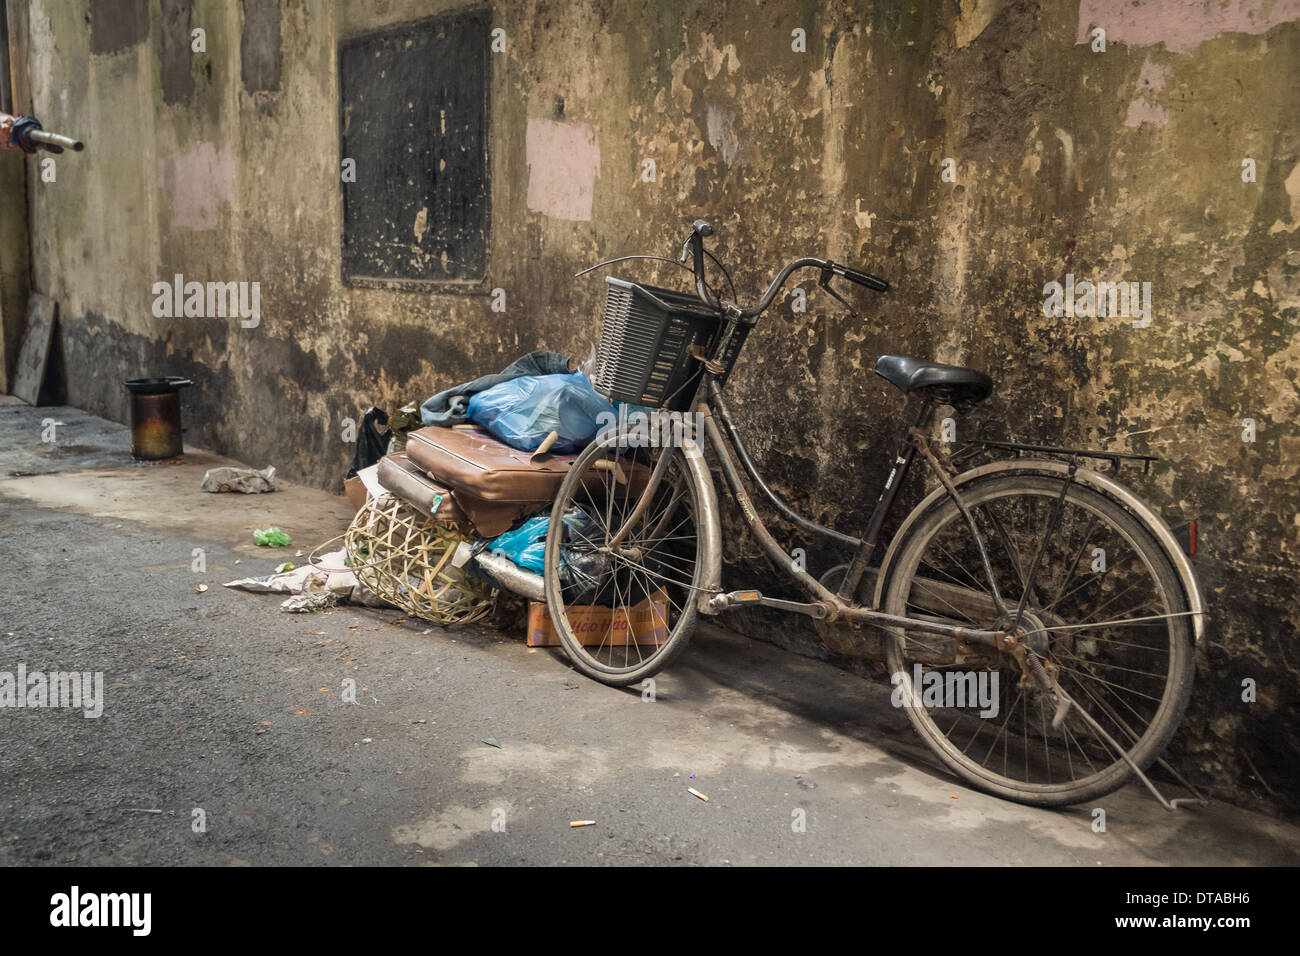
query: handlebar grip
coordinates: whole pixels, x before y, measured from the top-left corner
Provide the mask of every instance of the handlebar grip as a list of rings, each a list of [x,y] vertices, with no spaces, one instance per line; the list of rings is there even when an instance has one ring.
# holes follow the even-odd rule
[[[833,273],[865,287],[881,292],[887,291],[890,287],[887,281],[868,273],[831,262],[830,267]]]

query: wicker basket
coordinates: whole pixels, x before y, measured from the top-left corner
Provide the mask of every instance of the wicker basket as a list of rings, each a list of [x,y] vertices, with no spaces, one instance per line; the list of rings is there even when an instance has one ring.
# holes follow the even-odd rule
[[[606,300],[596,369],[592,382],[596,391],[611,400],[678,411],[690,410],[703,367],[691,354],[692,347],[710,348],[721,327],[717,313],[691,294],[633,283],[607,276]],[[724,385],[751,326],[743,323],[737,327],[721,360],[724,371],[716,377]]]
[[[356,575],[358,582],[409,613],[443,626],[470,623],[488,617],[495,608],[497,591],[451,564],[459,544],[469,539],[453,525],[427,518],[394,496],[386,495],[369,501],[355,517],[343,540],[348,566]]]

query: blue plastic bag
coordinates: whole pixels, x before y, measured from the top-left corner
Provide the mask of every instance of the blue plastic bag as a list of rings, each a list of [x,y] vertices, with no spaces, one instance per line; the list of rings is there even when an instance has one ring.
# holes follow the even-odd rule
[[[545,541],[549,526],[549,513],[543,513],[528,519],[519,528],[505,532],[490,541],[489,551],[503,555],[518,566],[540,574],[544,567]]]
[[[524,376],[506,381],[474,395],[467,406],[467,417],[507,444],[522,451],[534,451],[552,430],[558,432],[558,439],[551,450],[560,453],[571,453],[581,450],[591,441],[600,426],[612,423],[616,417],[614,406],[594,390],[584,374],[579,372],[536,376]]]
[[[550,515],[549,511],[532,516],[517,528],[503,533],[490,541],[487,550],[504,556],[518,566],[540,574],[544,570],[545,543],[549,528]],[[576,532],[584,538],[597,533],[592,527],[592,519],[580,508],[571,508],[565,513],[564,522],[571,535]]]

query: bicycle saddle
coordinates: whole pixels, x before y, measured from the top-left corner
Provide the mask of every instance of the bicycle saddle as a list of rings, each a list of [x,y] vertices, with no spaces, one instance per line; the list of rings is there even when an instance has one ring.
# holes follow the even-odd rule
[[[878,359],[875,366],[875,372],[905,393],[916,389],[931,388],[938,389],[942,404],[960,405],[973,404],[986,398],[991,392],[993,384],[991,379],[983,373],[969,368],[932,363],[905,356],[885,355]]]

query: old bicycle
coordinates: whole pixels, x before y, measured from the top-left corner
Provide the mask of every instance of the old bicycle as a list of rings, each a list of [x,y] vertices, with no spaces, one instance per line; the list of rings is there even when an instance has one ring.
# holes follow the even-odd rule
[[[547,536],[544,579],[548,610],[565,652],[578,670],[609,685],[629,686],[659,672],[684,650],[699,616],[758,605],[810,617],[823,637],[849,644],[868,630],[882,637],[884,657],[912,724],[948,767],[973,787],[1030,805],[1059,806],[1091,800],[1137,776],[1169,807],[1144,772],[1169,743],[1191,695],[1195,645],[1203,630],[1203,602],[1189,561],[1166,523],[1095,461],[1145,457],[995,441],[984,444],[1016,454],[961,472],[926,437],[936,406],[966,410],[990,395],[992,381],[976,370],[890,355],[879,358],[874,370],[915,404],[909,427],[861,538],[797,515],[761,478],[733,423],[721,393],[749,332],[796,270],[819,269],[821,287],[848,306],[829,284],[837,277],[883,293],[886,281],[822,258],[799,258],[782,268],[757,303],[743,307],[708,285],[705,266],[708,223],[696,221],[681,250],[694,276],[694,295],[607,278],[607,298],[594,385],[607,396],[640,408],[699,417],[704,431],[675,441],[653,441],[653,430],[622,420],[605,429],[577,458],[556,495]],[[805,602],[722,588],[720,508],[708,461],[715,461],[752,535],[777,568],[807,593]],[[793,561],[758,516],[741,471],[786,521],[851,552],[851,559],[816,578]],[[918,457],[938,482],[884,543],[881,529]],[[972,678],[990,679],[997,690],[996,707],[962,694]],[[593,607],[621,625],[589,627]]]

